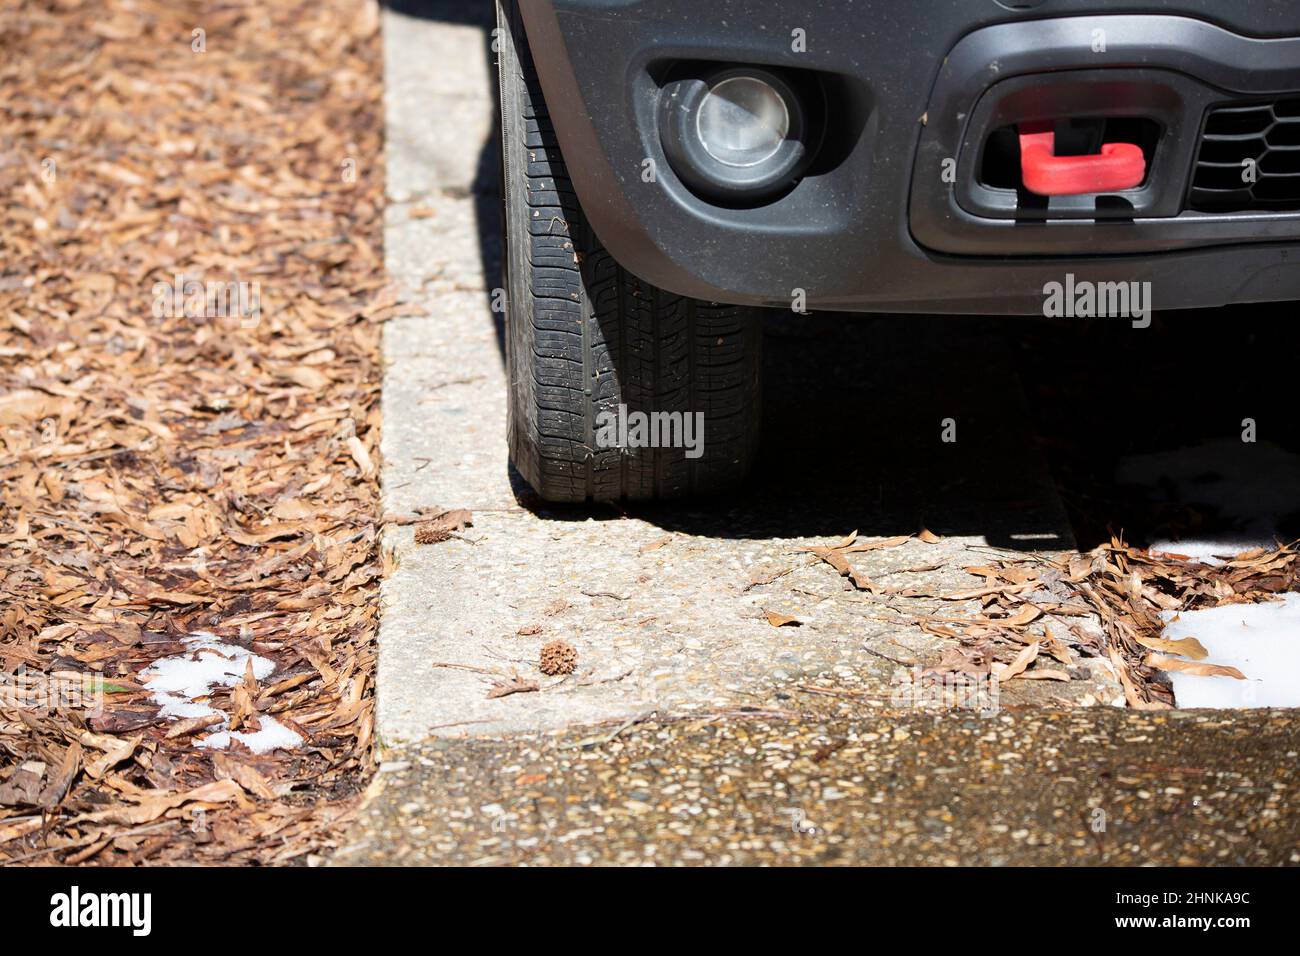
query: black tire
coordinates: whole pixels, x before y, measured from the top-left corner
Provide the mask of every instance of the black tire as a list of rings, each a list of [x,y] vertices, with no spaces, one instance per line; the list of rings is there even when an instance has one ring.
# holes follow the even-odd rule
[[[509,446],[514,467],[544,500],[563,502],[665,499],[714,493],[735,485],[746,475],[755,456],[759,432],[761,327],[756,309],[708,303],[668,293],[637,279],[613,261],[588,226],[573,190],[545,106],[514,0],[497,0],[506,309],[506,352],[509,383]],[[688,458],[686,448],[610,447],[597,433],[622,404],[628,412],[702,414],[702,455]]]

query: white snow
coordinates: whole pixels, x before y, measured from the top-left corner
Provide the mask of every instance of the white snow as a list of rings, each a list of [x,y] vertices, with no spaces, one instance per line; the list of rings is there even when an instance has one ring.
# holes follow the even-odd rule
[[[200,747],[225,749],[233,736],[259,754],[273,749],[296,747],[302,743],[302,737],[268,716],[259,719],[263,730],[254,733],[230,732],[220,729],[228,724],[228,715],[203,701],[216,687],[233,687],[241,681],[251,660],[254,677],[260,681],[275,672],[274,662],[237,645],[226,642],[210,632],[196,632],[182,639],[185,649],[183,654],[157,660],[140,674],[159,710],[160,717],[175,719],[220,715],[223,719],[216,732],[198,743]]]
[[[1212,541],[1191,539],[1185,540],[1159,539],[1153,542],[1148,549],[1154,552],[1184,556],[1191,560],[1204,564],[1214,566],[1222,565],[1237,555],[1261,547],[1274,547],[1274,538],[1270,535],[1252,540],[1239,539],[1233,540],[1228,536]]]
[[[255,753],[262,754],[275,749],[291,749],[300,746],[303,741],[301,736],[272,717],[264,716],[258,718],[262,729],[256,732],[220,731],[210,735],[198,743],[199,748],[224,749],[229,746],[232,738],[243,743]]]
[[[1268,442],[1251,443],[1233,439],[1225,439],[1190,448],[1134,456],[1124,460],[1116,471],[1119,481],[1156,488],[1170,484],[1179,501],[1210,508],[1218,521],[1194,539],[1155,541],[1152,550],[1182,554],[1212,564],[1219,564],[1221,556],[1231,557],[1242,552],[1276,545],[1278,519],[1296,510],[1300,480],[1300,457]]]
[[[1289,593],[1282,601],[1257,604],[1237,604],[1187,612],[1166,612],[1163,637],[1172,641],[1195,636],[1209,653],[1204,662],[1236,667],[1247,679],[1195,676],[1184,672],[1169,671],[1177,706],[1184,708],[1300,707],[1300,593]]]
[[[249,660],[253,662],[254,676],[260,680],[271,674],[275,668],[274,663],[243,648],[223,641],[209,632],[196,632],[183,639],[186,650],[183,654],[159,660],[140,674],[148,686],[154,701],[161,706],[160,714],[165,717],[182,718],[202,716],[218,712],[213,708],[196,700],[210,694],[214,687],[233,687],[242,680]]]

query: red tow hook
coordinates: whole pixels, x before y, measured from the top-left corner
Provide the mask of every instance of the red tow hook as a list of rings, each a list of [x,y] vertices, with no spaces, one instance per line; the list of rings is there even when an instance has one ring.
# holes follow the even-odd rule
[[[1019,135],[1023,184],[1030,192],[1045,196],[1060,196],[1116,192],[1135,187],[1143,181],[1146,170],[1145,157],[1140,147],[1131,143],[1104,143],[1099,154],[1067,156],[1055,156],[1055,133],[1037,124],[1023,128]]]

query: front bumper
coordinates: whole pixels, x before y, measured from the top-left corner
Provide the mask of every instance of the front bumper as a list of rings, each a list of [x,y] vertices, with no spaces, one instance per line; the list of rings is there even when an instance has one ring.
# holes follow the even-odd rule
[[[1045,287],[1071,274],[1076,282],[1149,282],[1157,309],[1300,298],[1300,212],[1168,216],[1176,197],[1146,190],[1127,219],[1099,222],[1075,216],[1030,225],[980,207],[973,182],[972,127],[988,109],[987,91],[1047,79],[1067,86],[1071,76],[1132,81],[1158,77],[1163,98],[1192,117],[1157,157],[1161,171],[1184,181],[1200,114],[1217,94],[1300,93],[1300,38],[1300,5],[1288,0],[1164,0],[1144,15],[1122,0],[1043,0],[1030,10],[1009,10],[994,0],[957,0],[920,4],[873,0],[794,5],[772,0],[521,0],[525,25],[566,163],[587,217],[607,248],[627,269],[661,288],[707,300],[787,307],[800,289],[809,307],[875,311],[1042,313]],[[673,60],[738,62],[813,71],[835,79],[842,94],[834,120],[852,131],[837,162],[773,203],[745,210],[717,207],[697,197],[674,176],[657,139],[657,64]],[[944,159],[955,159],[958,178],[947,182],[939,175]],[[1103,29],[1106,51],[1098,56],[1087,41]],[[654,160],[657,176],[646,182],[645,159]],[[793,31],[802,31],[804,50],[792,49]]]

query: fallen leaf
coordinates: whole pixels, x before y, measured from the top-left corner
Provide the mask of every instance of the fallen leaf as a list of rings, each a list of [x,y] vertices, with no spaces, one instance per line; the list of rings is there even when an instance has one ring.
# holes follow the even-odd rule
[[[1027,670],[1017,675],[1017,679],[1038,679],[1053,680],[1067,682],[1071,680],[1070,675],[1065,671],[1058,669],[1037,668],[1033,670]]]
[[[1246,680],[1245,675],[1235,667],[1210,663],[1189,661],[1154,652],[1146,654],[1145,663],[1149,666],[1168,671],[1173,670],[1200,676],[1225,676],[1240,680]]]
[[[999,625],[1011,627],[1023,627],[1041,616],[1041,610],[1034,605],[1023,605],[1016,613],[1008,617],[996,621]]]
[[[662,548],[671,543],[673,539],[673,535],[668,535],[644,545],[639,550],[640,555],[652,552]]]
[[[267,778],[251,765],[229,754],[218,752],[214,754],[214,766],[218,779],[234,780],[247,792],[264,799],[274,799],[277,795]]]
[[[1036,659],[1040,649],[1040,645],[1037,641],[1023,649],[1010,664],[995,663],[992,667],[993,676],[1000,682],[1006,682],[1023,673],[1029,665]]]
[[[1129,706],[1137,710],[1150,711],[1170,709],[1168,705],[1161,702],[1144,700],[1128,673],[1128,668],[1116,648],[1112,645],[1107,648],[1108,655],[1126,696]]]
[[[1178,640],[1172,640],[1139,636],[1135,636],[1135,640],[1142,645],[1152,650],[1171,653],[1197,660],[1202,660],[1209,654],[1203,645],[1194,637],[1190,637]]]
[[[802,622],[792,616],[764,608],[762,609],[768,623],[773,627],[792,626],[802,626]]]
[[[75,817],[73,822],[96,822],[138,825],[157,819],[169,810],[192,802],[219,803],[244,799],[244,790],[233,779],[213,782],[182,793],[165,793],[127,794],[128,799],[139,800],[135,805],[119,806]]]
[[[178,720],[171,724],[164,735],[164,739],[174,739],[191,735],[207,728],[224,722],[225,718],[222,714],[216,713]]]
[[[367,449],[359,437],[353,435],[348,438],[347,442],[349,450],[363,477],[368,477],[375,473],[375,467]]]
[[[73,781],[81,771],[82,763],[82,745],[74,740],[72,746],[67,749],[57,770],[52,774],[40,795],[39,804],[46,810],[52,810],[68,793],[68,788],[73,786]]]
[[[307,366],[298,366],[285,369],[281,373],[284,377],[305,388],[313,390],[325,389],[330,383],[330,379],[318,370]]]
[[[513,671],[509,677],[492,681],[490,688],[486,696],[490,699],[503,697],[518,693],[537,692],[540,686],[534,681],[522,677]]]

